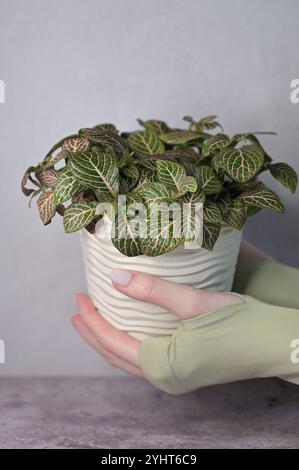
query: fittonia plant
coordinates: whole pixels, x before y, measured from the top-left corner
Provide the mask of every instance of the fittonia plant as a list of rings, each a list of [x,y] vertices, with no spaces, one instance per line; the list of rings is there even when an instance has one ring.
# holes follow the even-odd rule
[[[118,196],[126,194],[127,203],[142,204],[149,208],[153,202],[203,204],[203,247],[212,250],[218,238],[222,224],[227,224],[236,229],[241,229],[249,216],[264,208],[282,213],[285,207],[279,196],[259,180],[259,174],[268,171],[294,194],[299,178],[293,168],[286,163],[273,163],[257,137],[258,132],[238,134],[231,136],[226,135],[214,116],[208,116],[197,121],[187,115],[184,119],[189,124],[187,129],[170,128],[165,122],[157,120],[137,121],[144,129],[131,132],[120,133],[113,124],[103,124],[90,128],[81,128],[77,134],[66,137],[53,146],[42,162],[26,171],[22,181],[22,192],[31,198],[38,195],[37,204],[42,222],[46,225],[50,223],[56,213],[62,215],[65,232],[70,233],[85,228],[94,234],[96,222],[103,216],[98,212],[99,203],[108,202],[117,208]],[[137,238],[130,235],[130,221],[127,217],[121,218],[112,241],[118,250],[128,256],[148,255],[155,256],[171,251],[184,242],[184,238],[174,238],[171,217],[168,228],[170,235],[167,239],[163,233],[165,227],[160,223],[152,236],[147,238]],[[30,181],[35,188],[26,187]],[[221,133],[214,133],[217,128],[221,128]]]

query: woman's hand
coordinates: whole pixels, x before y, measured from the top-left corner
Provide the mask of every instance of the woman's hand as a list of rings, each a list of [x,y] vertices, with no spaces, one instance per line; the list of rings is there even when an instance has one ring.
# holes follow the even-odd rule
[[[130,297],[160,306],[173,313],[183,320],[195,317],[229,305],[241,303],[242,299],[238,296],[229,293],[209,292],[183,285],[172,283],[154,276],[134,271],[122,270],[114,270],[111,276],[112,283],[117,290]],[[141,343],[126,333],[115,328],[99,314],[89,297],[85,294],[78,294],[77,299],[79,314],[72,317],[72,322],[83,339],[91,346],[112,366],[123,370],[131,374],[144,378],[138,359],[139,348]]]

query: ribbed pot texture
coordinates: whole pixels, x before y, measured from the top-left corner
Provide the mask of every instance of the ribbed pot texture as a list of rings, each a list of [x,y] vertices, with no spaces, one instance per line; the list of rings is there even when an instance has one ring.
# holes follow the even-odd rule
[[[225,226],[222,230],[219,238],[212,252],[201,248],[195,249],[187,249],[180,247],[170,253],[155,257],[142,256],[129,258],[119,252],[107,238],[103,239],[91,234],[84,229],[81,233],[81,238],[88,289],[95,306],[106,319],[113,325],[140,340],[150,337],[169,335],[173,334],[178,326],[178,319],[174,314],[154,305],[132,299],[117,291],[113,286],[110,279],[111,271],[116,268],[142,271],[161,277],[170,281],[208,290],[230,291],[232,287],[236,264],[242,232]]]

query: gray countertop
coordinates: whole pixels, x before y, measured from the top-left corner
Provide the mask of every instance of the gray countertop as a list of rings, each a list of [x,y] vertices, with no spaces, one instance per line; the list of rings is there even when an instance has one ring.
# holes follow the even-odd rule
[[[299,387],[275,379],[242,382],[207,388],[186,395],[176,396],[167,394],[154,389],[149,383],[133,378],[0,378],[0,448],[158,448],[181,449],[192,448],[299,448]]]

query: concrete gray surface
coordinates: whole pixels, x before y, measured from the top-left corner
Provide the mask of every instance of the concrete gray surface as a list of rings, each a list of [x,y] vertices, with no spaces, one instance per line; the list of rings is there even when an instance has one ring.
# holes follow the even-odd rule
[[[52,448],[81,448],[130,449],[139,448],[176,449],[225,448],[299,448],[299,387],[274,379],[269,380],[247,381],[202,389],[187,395],[175,396],[160,392],[144,381],[129,377],[111,378],[77,378],[0,378],[0,448]]]

